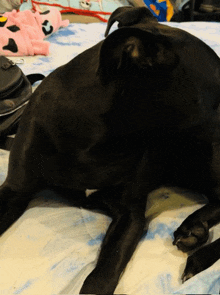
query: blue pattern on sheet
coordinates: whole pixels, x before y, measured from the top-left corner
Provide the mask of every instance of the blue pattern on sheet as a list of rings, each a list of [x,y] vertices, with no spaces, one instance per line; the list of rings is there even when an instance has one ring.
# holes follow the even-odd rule
[[[45,191],[41,196],[43,200],[38,207],[30,208],[1,239],[0,250],[0,294],[18,294],[27,295],[42,294],[46,295],[57,294],[78,294],[83,281],[90,272],[94,268],[101,242],[110,223],[110,219],[100,214],[69,207],[62,203],[62,199],[50,192]],[[184,218],[201,206],[201,199],[196,203],[184,197],[172,194],[180,200],[178,206],[160,214],[150,223],[148,231],[143,237],[117,288],[115,293],[140,295],[153,294],[218,294],[220,289],[220,261],[216,262],[213,266],[189,280],[182,285],[180,279],[186,260],[187,256],[176,249],[172,244],[173,233]],[[61,29],[47,39],[51,43],[49,56],[24,57],[24,64],[19,65],[25,74],[40,73],[47,75],[56,68],[66,63],[80,53],[103,39],[106,25],[102,23],[92,24],[71,24],[66,28]],[[209,22],[188,22],[186,23],[166,23],[167,25],[182,28],[201,39],[214,49],[220,57],[220,24]],[[0,150],[0,183],[4,181],[7,172],[8,152]],[[218,238],[220,233],[220,226],[216,226],[211,232],[212,240]],[[170,201],[171,196],[166,199],[162,196],[157,201],[165,204]],[[15,61],[21,58],[11,58]],[[116,29],[115,24],[112,30]]]
[[[13,294],[17,294],[15,295],[20,294],[25,290],[26,290],[30,287],[33,282],[32,280],[28,280],[23,286],[15,291],[14,292]]]
[[[93,246],[94,245],[98,245],[96,244],[101,245],[99,244],[103,241],[104,237],[104,234],[103,233],[98,235],[95,237],[95,238],[88,241],[88,245]]]
[[[170,224],[158,223],[156,224],[156,228],[152,228],[148,229],[146,236],[145,234],[145,239],[148,240],[152,240],[156,237],[154,236],[159,236],[161,238],[167,238],[168,236],[173,237],[173,229],[178,227],[178,223],[176,222],[171,222]]]

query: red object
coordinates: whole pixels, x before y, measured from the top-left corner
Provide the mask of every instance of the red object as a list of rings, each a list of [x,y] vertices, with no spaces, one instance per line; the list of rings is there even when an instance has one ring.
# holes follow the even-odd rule
[[[33,0],[32,0],[33,10],[37,12],[36,5],[44,5],[56,7],[63,8],[59,11],[62,13],[66,13],[71,12],[75,14],[80,15],[91,16],[96,17],[102,21],[105,22],[107,22],[108,21],[101,16],[102,15],[111,15],[111,13],[110,12],[94,11],[87,10],[74,8],[70,7],[66,7],[59,4],[53,4],[46,2],[40,2]]]

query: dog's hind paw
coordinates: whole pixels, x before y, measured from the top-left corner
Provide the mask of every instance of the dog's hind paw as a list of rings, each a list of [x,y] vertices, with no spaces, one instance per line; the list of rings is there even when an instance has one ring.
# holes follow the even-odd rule
[[[185,220],[182,225],[174,232],[174,238],[173,245],[176,245],[178,249],[184,252],[188,252],[195,249],[200,246],[207,242],[209,235],[208,223],[206,222],[198,221],[190,223],[189,224],[191,225],[187,226]]]

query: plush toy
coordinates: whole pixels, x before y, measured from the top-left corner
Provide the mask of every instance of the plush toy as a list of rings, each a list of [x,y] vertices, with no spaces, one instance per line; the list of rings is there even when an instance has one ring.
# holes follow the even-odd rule
[[[67,20],[62,21],[60,12],[55,8],[52,7],[51,9],[42,13],[37,12],[33,12],[29,10],[21,11],[19,12],[15,10],[0,15],[0,55],[13,56],[35,55],[37,54],[48,55],[50,43],[44,40],[47,37],[56,31],[61,27],[66,27],[70,22]]]
[[[159,21],[170,21],[173,15],[174,15],[174,11],[172,3],[171,4],[170,0],[144,0],[144,2],[149,9],[153,14]]]

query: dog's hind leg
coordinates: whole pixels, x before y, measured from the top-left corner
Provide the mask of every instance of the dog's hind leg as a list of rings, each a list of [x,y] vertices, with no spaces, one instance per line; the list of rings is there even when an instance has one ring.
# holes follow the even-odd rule
[[[21,123],[10,153],[7,178],[0,188],[0,235],[14,222],[21,216],[36,193],[45,188],[46,184],[44,180],[42,167],[49,149],[47,146],[48,140],[42,129],[37,125],[35,119],[24,115],[24,118]]]
[[[27,207],[29,202],[32,198],[32,194],[28,192],[16,192],[11,189],[9,185],[8,185],[6,181],[0,188],[0,235],[4,233],[23,213]]]

